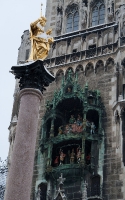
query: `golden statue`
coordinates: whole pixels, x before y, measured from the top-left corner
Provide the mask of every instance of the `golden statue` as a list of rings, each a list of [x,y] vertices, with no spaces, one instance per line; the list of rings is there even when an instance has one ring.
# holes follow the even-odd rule
[[[30,24],[30,31],[31,47],[31,51],[30,56],[28,60],[28,61],[41,59],[44,60],[48,55],[50,48],[50,43],[51,45],[54,41],[53,37],[52,37],[49,35],[53,32],[52,31],[50,28],[49,30],[45,32],[43,28],[45,26],[46,22],[47,21],[45,17],[41,16],[39,19],[34,22]]]

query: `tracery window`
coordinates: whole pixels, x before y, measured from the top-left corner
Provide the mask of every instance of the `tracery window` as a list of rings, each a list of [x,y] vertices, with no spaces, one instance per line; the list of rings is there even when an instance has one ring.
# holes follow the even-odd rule
[[[105,6],[101,1],[99,2],[94,6],[93,5],[92,12],[92,26],[97,26],[95,25],[103,24],[105,20]]]
[[[67,34],[69,32],[75,31],[79,29],[79,17],[78,6],[74,4],[73,5],[67,8],[66,10],[67,20],[66,26],[66,30]]]

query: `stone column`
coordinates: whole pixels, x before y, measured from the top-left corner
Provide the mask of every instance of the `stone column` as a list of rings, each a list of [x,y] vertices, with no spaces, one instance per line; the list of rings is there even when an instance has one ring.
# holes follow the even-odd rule
[[[10,169],[8,177],[8,180],[6,194],[5,200],[15,200],[19,199],[22,200],[26,200],[30,199],[31,188],[33,171],[34,160],[35,148],[37,132],[39,107],[42,95],[40,91],[35,89],[22,89],[20,93],[20,107],[17,126],[15,141]]]
[[[40,101],[42,97],[42,92],[45,88],[44,87],[49,85],[49,83],[53,81],[54,77],[43,67],[43,62],[38,60],[38,61],[30,63],[32,64],[27,63],[24,65],[15,66],[11,68],[13,73],[15,77],[19,79],[20,94],[20,106],[17,125],[16,131],[16,135],[14,145],[12,156],[12,159],[9,172],[8,174],[6,192],[4,200],[30,200],[32,182],[34,162],[35,150],[36,140],[37,136],[38,120]]]

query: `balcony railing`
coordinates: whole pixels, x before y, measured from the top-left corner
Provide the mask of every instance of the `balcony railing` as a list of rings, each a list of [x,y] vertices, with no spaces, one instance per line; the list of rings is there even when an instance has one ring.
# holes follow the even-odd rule
[[[118,47],[118,41],[117,41],[114,43],[110,44],[91,49],[78,51],[79,52],[68,54],[63,55],[65,56],[58,56],[53,58],[49,58],[44,61],[44,65],[48,68],[52,68],[50,67],[55,66],[67,64],[74,62],[76,62],[84,60],[91,58],[96,57],[103,55],[107,55],[106,54],[117,52],[116,51]],[[125,43],[125,37],[121,38],[121,45],[122,47]]]

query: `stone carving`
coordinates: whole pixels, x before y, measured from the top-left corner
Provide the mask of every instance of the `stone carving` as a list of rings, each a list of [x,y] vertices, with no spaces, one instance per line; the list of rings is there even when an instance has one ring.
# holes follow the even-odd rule
[[[103,54],[110,53],[112,52],[112,48],[111,50],[109,47],[105,47],[107,48],[103,49]]]
[[[73,12],[74,14],[77,10],[78,12],[78,6],[76,2],[74,4],[74,1],[70,1],[70,2],[65,11],[66,15]]]
[[[116,15],[116,21],[119,22],[121,17],[121,15],[120,8],[118,8],[115,13]]]
[[[112,44],[113,42],[113,33],[111,32],[109,32],[108,37],[108,44]]]
[[[114,14],[114,1],[112,0],[108,0],[108,6],[107,4],[108,14],[108,18],[111,22],[112,21]]]
[[[120,142],[120,119],[118,111],[116,111],[115,116],[116,130],[116,148],[119,148]]]
[[[81,41],[79,40],[77,41],[75,41],[73,45],[73,50],[75,50],[76,48],[77,52],[80,52],[81,48]]]
[[[13,147],[15,139],[16,131],[16,127],[17,121],[15,122],[14,120],[12,127],[10,129],[9,138],[8,139],[10,143],[9,151],[8,160],[8,169],[10,167],[11,163],[11,156],[13,151]]]
[[[29,46],[31,43],[30,38],[28,37],[25,43],[25,46]]]
[[[58,0],[58,8],[60,8],[61,9],[63,5],[64,1],[63,3],[63,0]]]
[[[122,19],[124,14],[121,13],[125,13],[125,5],[121,5],[116,11],[115,13],[116,15],[116,21],[119,23],[121,23]]]
[[[87,6],[86,8],[85,3],[82,3],[81,14],[81,24],[82,28],[85,28],[87,23]]]
[[[16,132],[16,126],[14,129],[10,131],[9,137],[9,141],[11,145],[12,143],[12,148],[14,143]]]
[[[61,33],[62,25],[62,16],[60,11],[57,16],[56,28],[56,32],[59,33]]]
[[[125,37],[125,15],[124,13],[122,20],[121,35],[123,37]]]
[[[93,34],[94,35],[91,35],[88,39],[88,47],[92,45],[96,45],[97,41],[97,36]]]
[[[125,37],[125,5],[121,5],[116,11],[116,20],[119,25],[120,23],[121,33],[121,37]]]
[[[65,55],[65,49],[64,45],[60,45],[58,49],[57,55],[59,56],[64,55]]]

